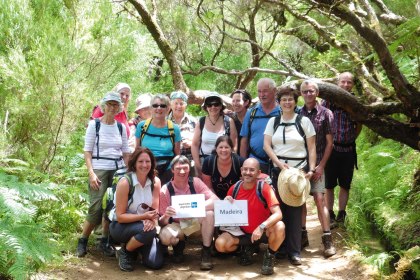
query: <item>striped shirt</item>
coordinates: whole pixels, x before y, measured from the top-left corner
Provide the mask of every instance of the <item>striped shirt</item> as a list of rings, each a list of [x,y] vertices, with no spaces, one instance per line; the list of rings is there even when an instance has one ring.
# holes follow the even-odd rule
[[[334,144],[334,150],[341,152],[350,152],[354,150],[352,145],[356,140],[356,122],[353,121],[348,113],[341,108],[329,102],[324,100],[321,104],[332,111],[334,116],[333,128]]]
[[[307,110],[306,106],[302,107],[300,114],[309,118],[314,126],[316,133],[316,152],[317,156],[316,165],[318,165],[322,159],[325,151],[327,142],[326,139],[326,134],[333,134],[333,123],[334,119],[333,114],[330,110],[322,106],[317,102],[315,107],[310,111]]]
[[[97,145],[96,131],[95,120],[90,120],[86,132],[84,150],[86,152],[92,152],[92,156],[95,157],[98,155],[98,145],[99,147],[99,157],[104,157],[118,159],[122,157],[123,153],[129,153],[130,151],[128,145],[126,130],[126,126],[122,125],[122,136],[120,134],[116,120],[113,125],[108,125],[101,122],[99,132],[99,144]],[[102,170],[115,170],[116,169],[115,161],[111,160],[92,158],[92,165],[93,169]],[[120,169],[124,164],[123,160],[119,160],[117,163]]]

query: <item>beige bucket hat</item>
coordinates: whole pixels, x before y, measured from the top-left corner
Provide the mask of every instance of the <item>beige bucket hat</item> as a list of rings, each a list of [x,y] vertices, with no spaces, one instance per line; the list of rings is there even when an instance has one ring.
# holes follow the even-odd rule
[[[278,188],[280,197],[283,202],[289,206],[298,207],[304,204],[309,196],[310,190],[310,182],[305,176],[304,172],[296,168],[287,168],[289,169],[284,169],[280,172],[278,180]]]

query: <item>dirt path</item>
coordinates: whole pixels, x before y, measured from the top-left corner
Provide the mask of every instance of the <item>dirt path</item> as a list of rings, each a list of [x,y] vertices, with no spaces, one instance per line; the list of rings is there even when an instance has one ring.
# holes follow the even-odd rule
[[[266,279],[349,279],[355,280],[362,279],[373,279],[372,272],[352,259],[351,252],[347,250],[345,242],[342,237],[344,232],[340,229],[334,229],[333,234],[337,249],[337,254],[329,259],[325,259],[322,254],[321,230],[314,206],[309,203],[309,211],[307,225],[310,245],[302,253],[303,265],[296,267],[291,265],[287,259],[276,260],[275,273],[271,276],[263,276],[259,274],[262,262],[262,252],[254,257],[255,263],[245,267],[238,265],[236,256],[228,256],[213,258],[215,266],[213,270],[204,272],[199,270],[200,254],[200,247],[197,242],[187,245],[186,260],[182,265],[173,264],[169,259],[162,269],[158,270],[145,269],[140,263],[136,265],[134,272],[123,272],[119,270],[116,258],[104,258],[92,248],[89,254],[84,259],[70,258],[63,269],[57,269],[37,275],[37,279],[110,279],[167,279],[173,280],[196,279],[256,279],[262,277]]]

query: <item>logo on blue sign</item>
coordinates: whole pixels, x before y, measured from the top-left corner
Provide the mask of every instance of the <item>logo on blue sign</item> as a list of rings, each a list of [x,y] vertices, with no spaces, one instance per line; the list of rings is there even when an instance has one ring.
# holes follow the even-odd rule
[[[197,202],[191,202],[191,208],[197,208]]]

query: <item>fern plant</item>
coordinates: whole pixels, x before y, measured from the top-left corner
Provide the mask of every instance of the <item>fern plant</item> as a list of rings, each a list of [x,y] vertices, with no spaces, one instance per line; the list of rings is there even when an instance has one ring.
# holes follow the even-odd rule
[[[59,256],[51,234],[44,223],[37,219],[38,210],[37,203],[46,203],[57,199],[53,192],[43,185],[39,185],[31,184],[19,181],[17,176],[9,175],[0,170],[0,274],[0,278],[5,277],[9,277],[15,279],[26,279],[44,264]]]

